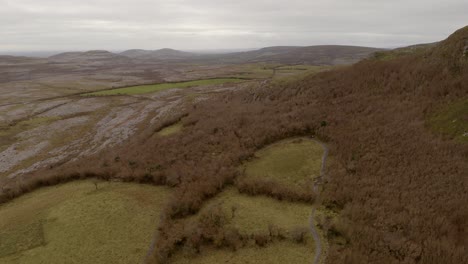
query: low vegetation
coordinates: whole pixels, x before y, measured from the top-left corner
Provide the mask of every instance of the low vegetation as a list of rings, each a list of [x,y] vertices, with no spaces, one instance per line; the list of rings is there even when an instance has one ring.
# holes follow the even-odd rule
[[[227,221],[226,228],[233,228],[239,231],[240,235],[249,236],[256,234],[269,234],[269,228],[273,227],[285,233],[281,234],[286,237],[296,228],[303,228],[308,230],[308,223],[312,205],[303,203],[292,203],[285,201],[278,201],[274,199],[263,196],[250,196],[239,193],[235,188],[229,188],[220,194],[206,203],[200,213],[203,215],[211,208],[219,206]]]
[[[255,64],[245,64],[232,67],[235,71],[236,72],[230,76],[236,78],[261,79],[267,79],[273,77],[275,67],[278,67],[279,64],[257,63],[253,63]]]
[[[7,123],[0,124],[0,147],[14,142],[14,138],[17,134],[27,130],[30,130],[45,124],[50,123],[59,119],[61,119],[57,117],[37,117],[33,118],[27,119],[15,122]]]
[[[245,81],[246,80],[234,78],[219,78],[217,79],[211,79],[191,81],[174,83],[166,83],[150,85],[146,85],[136,86],[114,89],[100,91],[89,93],[83,94],[83,96],[100,96],[123,95],[134,95],[158,92],[171,89],[180,88],[185,88],[198,86],[219,85],[229,83],[233,83]]]
[[[429,117],[427,122],[430,128],[437,132],[450,138],[453,138],[460,141],[468,142],[468,99],[467,99],[456,102],[443,106]]]
[[[179,122],[177,123],[164,128],[158,132],[157,131],[157,135],[162,136],[169,136],[177,133],[181,131],[183,127],[183,124]]]
[[[247,248],[267,247],[279,242],[287,242],[291,246],[289,254],[293,257],[306,252],[305,256],[313,255],[314,244],[308,226],[308,222],[311,210],[311,206],[307,204],[296,204],[288,202],[282,202],[266,197],[253,197],[240,194],[233,188],[229,188],[206,203],[197,215],[176,222],[173,236],[180,243],[169,251],[159,251],[159,262],[172,255],[171,261],[179,256],[191,259],[196,256],[205,254],[207,249],[229,249],[236,252]],[[297,249],[294,244],[302,245],[303,249]],[[283,251],[274,253],[279,256]],[[165,248],[167,246],[159,245]]]
[[[427,44],[422,44],[405,47],[394,49],[393,50],[379,51],[375,52],[372,57],[375,59],[384,61],[388,60],[392,60],[398,58],[410,55],[421,55],[437,45],[437,43],[429,43]]]
[[[278,264],[291,263],[310,263],[314,256],[313,251],[309,245],[305,246],[301,244],[294,243],[287,241],[280,241],[269,244],[268,247],[257,247],[259,246],[243,248],[236,251],[234,251],[227,249],[217,249],[209,248],[205,249],[201,255],[188,257],[189,256],[176,256],[172,263],[177,264],[211,264],[228,263],[235,264],[258,263]]]
[[[70,178],[79,173],[173,186],[175,191],[164,208],[155,249],[149,261],[162,263],[167,261],[184,239],[185,224],[178,223],[200,211],[208,200],[219,194],[228,186],[235,185],[240,175],[239,166],[254,156],[256,151],[282,139],[314,134],[326,141],[334,158],[333,166],[329,167],[321,201],[323,207],[336,213],[331,234],[338,234],[346,240],[332,240],[327,257],[327,263],[420,263],[437,264],[468,263],[467,248],[468,217],[466,183],[466,144],[432,133],[425,124],[432,114],[445,105],[468,98],[468,59],[464,54],[468,30],[466,26],[443,42],[419,55],[400,57],[390,61],[366,60],[355,65],[314,75],[297,82],[278,86],[265,86],[217,95],[210,99],[193,104],[181,121],[185,127],[182,132],[169,137],[147,137],[156,130],[150,126],[123,145],[77,161],[50,169],[45,169],[25,176],[26,181],[0,194],[0,201],[7,201],[46,182]],[[206,218],[209,229],[193,229],[191,241],[195,244],[200,238],[215,248],[217,243],[235,245],[224,239],[216,239],[220,233],[226,238],[218,213]],[[265,236],[254,239],[258,245],[265,245]],[[254,192],[264,187],[260,185],[252,188]]]
[[[336,69],[341,66],[324,66],[302,65],[290,65],[288,66],[280,66],[275,68],[275,72],[274,77],[272,81],[273,84],[279,86],[285,85],[303,80],[305,78],[318,73],[334,69]]]
[[[266,247],[273,243],[289,241],[294,249],[294,243],[302,244],[306,248],[313,252],[314,245],[309,228],[309,220],[312,209],[311,203],[314,199],[298,199],[304,190],[308,194],[312,194],[312,182],[306,179],[312,179],[314,173],[320,170],[322,154],[320,145],[308,138],[293,138],[272,144],[256,153],[257,160],[248,162],[241,167],[254,167],[259,170],[264,169],[268,172],[278,176],[286,172],[292,175],[300,174],[301,181],[305,188],[297,190],[297,181],[286,180],[286,186],[291,184],[292,188],[280,189],[276,187],[282,186],[281,181],[268,184],[273,189],[263,189],[264,184],[260,185],[250,185],[251,181],[242,180],[242,183],[236,183],[237,189],[229,186],[213,198],[206,201],[195,216],[186,217],[181,220],[174,218],[176,225],[172,222],[160,227],[162,239],[158,240],[156,257],[159,262],[165,262],[172,259],[174,255],[184,255],[188,258],[204,253],[202,249],[213,245],[218,249],[228,248],[235,251],[242,249],[256,247]],[[293,251],[290,247],[292,258],[297,257],[298,252]],[[270,166],[272,162],[281,162],[281,166]],[[253,176],[246,172],[245,177]],[[238,191],[249,194],[243,194]]]
[[[320,175],[320,171],[321,159],[323,154],[323,150],[320,144],[308,138],[294,138],[281,141],[271,145],[258,151],[252,159],[243,166],[245,170],[245,177],[249,179],[265,179],[277,181],[280,184],[295,187],[302,186],[308,183],[316,177]]]
[[[167,188],[114,182],[108,182],[85,180],[42,189],[26,195],[0,207],[0,263],[137,263],[143,260],[152,238],[153,232],[159,219],[163,201],[168,196],[169,192]]]

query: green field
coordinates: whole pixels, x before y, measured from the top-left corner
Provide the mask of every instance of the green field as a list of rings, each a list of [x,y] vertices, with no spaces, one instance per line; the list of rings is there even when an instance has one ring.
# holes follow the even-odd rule
[[[339,67],[337,66],[324,66],[302,65],[284,65],[286,66],[277,67],[275,76],[273,80],[275,84],[282,84],[294,81],[300,80],[308,76],[332,69],[334,67]]]
[[[169,193],[168,188],[113,182],[99,182],[97,190],[92,180],[73,182],[58,186],[44,188],[21,197],[0,207],[0,263],[140,263],[145,255],[154,233],[162,204]]]
[[[106,90],[89,93],[84,94],[81,96],[100,96],[123,95],[134,95],[143,94],[162,91],[177,88],[184,88],[201,86],[220,85],[227,83],[235,83],[244,81],[246,80],[235,78],[220,78],[218,79],[209,79],[192,81],[173,83],[166,83],[150,85],[145,85]]]
[[[231,75],[231,77],[238,78],[259,79],[267,79],[272,77],[273,75],[274,70],[273,69],[279,65],[276,64],[256,63],[258,64],[245,64],[234,67],[233,68],[237,71]]]
[[[162,136],[167,136],[175,134],[179,132],[183,129],[183,124],[181,123],[177,123],[170,126],[164,128],[158,132],[157,131],[157,135]]]
[[[273,243],[266,247],[255,247],[243,248],[237,251],[225,250],[207,249],[202,255],[186,257],[177,255],[171,263],[180,264],[217,264],[221,263],[240,264],[253,264],[262,263],[273,264],[296,263],[311,263],[314,257],[313,248],[313,244],[307,245],[297,244],[287,241],[282,241]]]
[[[309,182],[315,177],[320,176],[321,161],[323,150],[321,145],[314,141],[306,138],[295,138],[281,141],[262,149],[255,154],[255,158],[244,165],[246,177],[251,178],[271,179],[286,185],[291,185],[300,186]]]
[[[0,124],[0,151],[2,151],[10,145],[16,142],[17,140],[16,136],[20,133],[29,130],[39,127],[43,125],[48,124],[60,119],[61,118],[55,117],[36,117],[34,118],[28,119],[20,121],[14,124],[8,124],[6,123]]]
[[[268,229],[269,225],[273,225],[285,231],[285,235],[289,234],[292,230],[298,227],[307,229],[308,225],[308,220],[312,209],[310,205],[299,203],[292,203],[285,201],[280,201],[264,196],[250,196],[241,194],[234,188],[229,188],[219,195],[209,201],[202,210],[201,212],[206,209],[217,205],[221,206],[223,212],[228,220],[227,226],[235,228],[242,234],[247,235],[259,233],[268,233]],[[235,208],[234,215],[231,211]]]
[[[235,251],[225,249],[205,248],[200,255],[194,256],[189,254],[179,253],[173,259],[174,263],[293,263],[307,263],[313,261],[315,244],[309,229],[309,222],[312,208],[310,204],[282,201],[264,196],[251,196],[239,193],[234,187],[230,187],[206,203],[197,216],[189,219],[194,221],[213,212],[221,212],[223,227],[228,230],[237,230],[242,237],[250,237],[260,234],[281,234],[284,239],[280,240],[273,238],[264,248],[251,243]],[[320,170],[323,151],[321,144],[307,138],[293,138],[278,142],[256,152],[255,158],[242,166],[245,171],[245,177],[262,178],[272,179],[282,184],[297,186],[303,185],[311,187],[311,179],[320,174]],[[294,242],[298,229],[305,233],[305,243]],[[322,246],[325,247],[326,242],[322,240]]]
[[[270,230],[272,226],[279,232],[284,235],[285,240],[275,240],[271,242],[265,247],[260,247],[253,244],[249,244],[236,251],[210,248],[201,252],[205,252],[198,256],[179,254],[173,259],[173,263],[277,263],[306,263],[314,258],[314,242],[309,231],[309,219],[312,208],[307,204],[285,202],[262,196],[250,196],[241,194],[234,188],[228,188],[224,192],[207,202],[198,215],[191,219],[193,220],[202,215],[209,214],[209,210],[215,207],[220,207],[224,216],[224,228],[238,230],[241,235],[246,236],[251,236],[257,234],[269,234]],[[292,234],[296,229],[300,229],[306,232],[304,243],[295,243]]]
[[[468,98],[460,101],[447,105],[443,107],[438,111],[434,113],[429,117],[428,122],[429,127],[436,132],[462,142],[468,142]]]

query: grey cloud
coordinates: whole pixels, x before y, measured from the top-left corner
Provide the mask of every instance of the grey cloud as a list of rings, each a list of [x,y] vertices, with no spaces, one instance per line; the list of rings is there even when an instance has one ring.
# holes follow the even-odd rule
[[[447,0],[443,1],[429,0],[389,0],[290,0],[286,1],[242,0],[225,2],[210,0],[134,0],[130,1],[106,0],[0,0],[0,51],[77,50],[99,49],[118,50],[133,48],[155,49],[166,47],[185,49],[248,48],[277,45],[347,44],[383,47],[391,47],[440,40],[455,30],[467,24],[466,13],[468,2],[464,0]]]

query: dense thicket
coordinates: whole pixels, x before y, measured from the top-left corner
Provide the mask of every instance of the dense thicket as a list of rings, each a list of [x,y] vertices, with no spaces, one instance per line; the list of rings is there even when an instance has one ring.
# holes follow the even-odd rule
[[[174,221],[199,210],[205,200],[217,194],[228,184],[243,185],[236,180],[241,172],[237,169],[239,164],[253,155],[256,150],[274,141],[293,136],[314,134],[327,141],[334,163],[327,170],[328,177],[321,203],[341,214],[335,231],[346,238],[347,244],[331,244],[326,263],[468,263],[468,216],[467,201],[468,145],[443,138],[431,132],[425,125],[426,118],[440,106],[468,96],[468,55],[463,54],[468,41],[468,26],[437,46],[421,55],[408,56],[388,61],[367,60],[353,66],[319,74],[298,82],[285,85],[264,87],[229,93],[194,105],[182,119],[184,126],[183,132],[164,138],[151,136],[155,128],[148,128],[122,148],[110,150],[95,157],[40,173],[37,178],[47,174],[62,175],[57,178],[69,175],[98,175],[175,186],[175,193],[165,209],[152,261],[165,260],[178,247],[188,243],[183,235],[185,227]],[[265,193],[261,186],[257,191],[250,183],[248,192]]]

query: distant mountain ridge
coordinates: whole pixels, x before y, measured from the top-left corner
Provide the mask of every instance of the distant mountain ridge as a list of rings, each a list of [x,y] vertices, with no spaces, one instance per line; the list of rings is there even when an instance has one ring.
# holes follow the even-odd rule
[[[385,49],[354,46],[330,45],[320,45],[318,46],[308,46],[304,47],[296,46],[285,46],[269,47],[253,51],[234,53],[224,55],[223,60],[236,63],[249,63],[264,62],[271,63],[294,64],[332,65],[354,63],[367,57],[376,52],[384,50]]]
[[[49,62],[58,63],[66,63],[89,64],[115,64],[130,63],[131,59],[127,57],[107,51],[103,50],[90,50],[92,51],[80,52],[70,52],[62,53],[48,57]]]
[[[118,54],[120,55],[135,59],[150,60],[177,60],[191,58],[198,56],[194,53],[187,52],[166,48],[162,49],[156,50],[148,50],[136,49],[128,50]]]
[[[239,52],[216,54],[200,54],[175,50],[174,49],[146,50],[137,49],[124,51],[119,54],[130,58],[149,61],[150,60],[161,60],[165,61],[186,60],[201,62],[224,63],[268,63],[301,64],[332,65],[354,63],[374,53],[385,49],[354,46],[325,45],[319,46],[279,46],[267,47],[256,50]]]
[[[296,64],[327,65],[352,64],[386,49],[354,46],[328,45],[321,45],[319,46],[279,46],[267,47],[256,50],[237,52],[214,54],[203,54],[192,52],[181,51],[167,48],[156,50],[130,49],[119,53],[115,53],[104,50],[94,50],[82,52],[66,52],[51,56],[46,59],[49,63],[62,64],[92,65],[97,66],[116,65],[132,63],[201,63],[230,64],[261,63]]]

